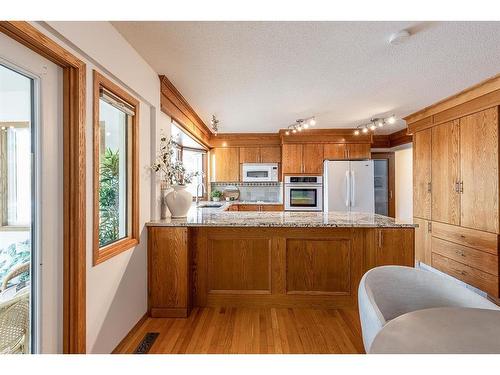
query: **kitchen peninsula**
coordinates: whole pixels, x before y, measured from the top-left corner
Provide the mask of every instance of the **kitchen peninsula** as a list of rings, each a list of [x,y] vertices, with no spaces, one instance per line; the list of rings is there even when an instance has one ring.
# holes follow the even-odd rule
[[[152,221],[148,223],[148,310],[151,317],[187,317],[194,306],[306,307],[329,308],[354,307],[357,302],[357,288],[361,277],[367,270],[376,266],[391,264],[414,266],[414,224],[400,223],[391,218],[375,214],[322,212],[233,212],[231,208],[235,203],[230,202],[214,208],[210,207],[201,208],[193,206],[186,218]]]

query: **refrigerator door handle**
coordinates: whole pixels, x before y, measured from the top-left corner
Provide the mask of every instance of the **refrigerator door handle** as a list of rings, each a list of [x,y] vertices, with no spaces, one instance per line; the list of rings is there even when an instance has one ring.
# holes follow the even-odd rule
[[[355,188],[356,190],[355,184],[356,180],[355,179],[355,172],[353,171],[351,171],[351,184],[350,182],[351,187],[350,200],[350,205],[351,207],[355,205],[356,204],[355,199]]]
[[[349,207],[350,205],[350,182],[349,173],[348,169],[345,173],[345,203],[346,207]]]

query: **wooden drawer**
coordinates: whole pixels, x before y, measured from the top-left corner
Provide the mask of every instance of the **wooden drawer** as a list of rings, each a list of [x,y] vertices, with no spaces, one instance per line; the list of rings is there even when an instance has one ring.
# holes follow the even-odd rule
[[[495,297],[499,297],[499,280],[498,276],[495,276],[477,269],[473,268],[461,263],[433,252],[432,255],[432,267],[437,269],[478,288],[483,291]]]
[[[475,230],[442,223],[436,222],[432,222],[432,236],[476,249],[490,253],[494,255],[498,255],[498,235],[496,234],[485,232]]]
[[[432,252],[433,252],[480,270],[498,276],[498,256],[458,244],[433,237],[432,240]]]

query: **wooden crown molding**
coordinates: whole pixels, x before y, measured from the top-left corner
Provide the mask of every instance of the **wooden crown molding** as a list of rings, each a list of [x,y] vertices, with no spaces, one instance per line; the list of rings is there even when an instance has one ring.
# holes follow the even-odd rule
[[[356,136],[353,133],[355,129],[324,129],[316,128],[314,129],[307,129],[302,132],[288,135],[286,135],[284,129],[280,129],[279,134],[282,144],[289,143],[372,143],[372,134],[361,134]]]
[[[254,147],[263,146],[270,146],[274,145],[278,146],[281,145],[281,141],[280,136],[276,133],[220,133],[211,137],[210,144],[211,147],[243,147],[247,146],[249,147],[256,146]]]
[[[416,112],[404,117],[408,125],[425,119],[429,117],[463,104],[495,91],[500,90],[500,73],[492,77],[466,89],[456,94],[439,101]]]
[[[161,110],[172,118],[185,130],[196,139],[206,146],[210,146],[210,140],[213,135],[211,131],[187,101],[165,75],[159,75],[161,85],[160,89],[161,93],[160,98],[160,102]]]
[[[0,31],[61,67],[63,71],[63,179],[64,188],[63,197],[63,336],[63,353],[86,353],[86,204],[86,192],[85,125],[86,103],[85,99],[86,91],[86,66],[83,62],[27,22],[21,21],[0,21]]]

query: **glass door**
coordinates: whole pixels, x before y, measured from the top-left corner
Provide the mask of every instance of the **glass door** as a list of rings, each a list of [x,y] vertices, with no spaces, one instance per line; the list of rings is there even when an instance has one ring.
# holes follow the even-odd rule
[[[374,161],[374,181],[375,213],[391,217],[395,217],[395,161],[394,152],[388,152],[384,153],[372,153],[372,158]]]
[[[32,164],[33,142],[34,96],[34,79],[18,71],[0,60],[0,353],[30,353],[33,328],[32,324],[33,298],[33,218],[33,171]]]

